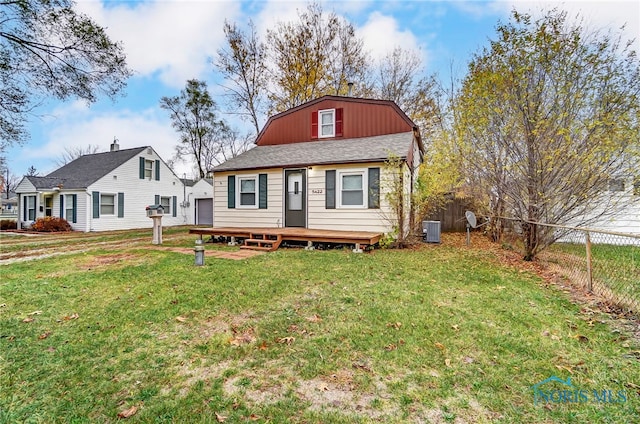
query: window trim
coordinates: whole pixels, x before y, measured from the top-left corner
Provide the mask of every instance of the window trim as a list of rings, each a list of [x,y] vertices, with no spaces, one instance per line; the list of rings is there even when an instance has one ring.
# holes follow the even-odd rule
[[[318,110],[318,138],[331,138],[336,137],[336,109],[326,109],[322,110]],[[323,124],[322,119],[324,114],[330,114],[332,118],[331,124]],[[323,134],[323,127],[326,125],[331,125],[331,130],[332,128],[331,134]]]
[[[151,180],[154,178],[154,170],[153,168],[154,164],[154,160],[144,158],[144,179]],[[150,167],[147,167],[148,164],[150,164]]]
[[[163,210],[163,215],[172,215],[172,196],[160,196],[160,200],[159,204],[162,206]],[[167,207],[163,204],[163,200],[167,200]]]
[[[343,209],[368,209],[368,197],[367,193],[368,187],[368,169],[346,169],[344,170],[338,170],[337,174],[336,201],[336,208]],[[357,175],[361,177],[362,204],[356,205],[347,205],[343,204],[343,176]],[[356,191],[355,189],[350,191]]]
[[[259,186],[258,175],[252,175],[236,175],[236,208],[249,209],[258,209],[259,201]],[[242,180],[254,180],[254,204],[242,204]]]
[[[35,221],[37,214],[36,195],[27,195],[29,196],[25,196],[27,200],[26,201],[27,206],[26,209],[27,215],[26,213],[27,221]],[[30,204],[30,200],[32,200],[34,204],[30,205]],[[33,211],[33,219],[32,216],[31,211]]]
[[[64,216],[63,218],[70,222],[74,221],[73,220],[73,215],[74,211],[73,204],[73,194],[65,194],[63,198],[64,198],[63,203],[64,201]]]
[[[100,197],[99,211],[100,209],[100,217],[105,216],[116,216],[117,214],[117,194],[113,193],[106,193],[100,192],[99,199]],[[110,197],[114,200],[112,204],[105,204],[102,198],[106,196]],[[105,206],[110,206],[114,209],[110,213],[103,210],[104,205]]]

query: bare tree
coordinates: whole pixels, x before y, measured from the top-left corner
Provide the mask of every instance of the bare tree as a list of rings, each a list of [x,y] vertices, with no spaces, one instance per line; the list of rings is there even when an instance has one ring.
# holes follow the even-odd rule
[[[61,167],[75,160],[82,156],[90,154],[94,154],[98,152],[100,148],[98,145],[92,145],[90,144],[86,146],[64,147],[64,152],[55,160],[56,166]]]
[[[638,170],[640,98],[640,65],[630,43],[622,43],[619,35],[586,31],[578,24],[570,24],[566,14],[553,9],[538,19],[514,11],[510,22],[497,25],[498,38],[472,59],[457,102],[459,143],[465,151],[467,176],[491,197],[495,214],[508,213],[521,220],[525,259],[529,260],[555,240],[556,235],[535,223],[586,225],[619,209],[618,200],[629,202],[629,198],[611,196],[607,189],[609,180]]]
[[[195,80],[188,80],[185,88],[181,92],[179,96],[171,97],[163,97],[160,101],[160,107],[168,111],[174,128],[180,134],[180,141],[176,148],[176,158],[190,157],[194,159],[200,179],[204,178],[209,170],[216,164],[220,163],[230,150],[229,146],[235,143],[235,134],[224,120],[217,118],[217,105],[210,95],[205,82],[193,79]]]
[[[259,39],[253,22],[249,21],[249,32],[245,34],[235,25],[225,21],[224,30],[227,42],[227,46],[218,50],[218,58],[214,65],[223,75],[228,82],[224,87],[231,101],[232,106],[242,111],[242,116],[250,120],[255,130],[254,140],[261,129],[260,123],[264,113],[263,104],[265,99],[263,95],[266,91],[267,83],[266,47]]]

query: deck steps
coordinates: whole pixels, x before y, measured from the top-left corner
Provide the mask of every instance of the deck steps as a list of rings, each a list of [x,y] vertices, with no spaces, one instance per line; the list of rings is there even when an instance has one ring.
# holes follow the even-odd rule
[[[282,236],[278,234],[279,235],[261,234],[250,234],[250,238],[244,240],[244,244],[239,248],[244,249],[264,251],[274,251],[278,249],[282,241]]]

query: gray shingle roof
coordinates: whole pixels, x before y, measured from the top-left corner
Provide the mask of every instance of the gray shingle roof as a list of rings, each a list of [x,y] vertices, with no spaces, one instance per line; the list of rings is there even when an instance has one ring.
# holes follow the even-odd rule
[[[214,172],[280,167],[306,166],[311,165],[385,161],[391,154],[405,159],[409,153],[414,137],[413,132],[401,133],[351,139],[318,141],[277,145],[258,146],[213,168]]]
[[[37,189],[46,189],[55,187],[61,185],[66,189],[82,189],[86,188],[104,176],[140,153],[148,147],[137,147],[139,148],[128,149],[85,155],[61,167],[44,177],[27,177]]]

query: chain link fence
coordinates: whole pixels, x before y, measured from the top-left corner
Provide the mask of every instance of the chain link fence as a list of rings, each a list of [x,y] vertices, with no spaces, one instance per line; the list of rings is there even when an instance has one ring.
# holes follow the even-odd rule
[[[538,223],[537,225],[544,226],[544,233],[551,234],[558,240],[537,255],[537,259],[549,269],[586,291],[594,293],[622,308],[640,314],[640,235],[629,234],[592,229],[561,226]],[[516,221],[512,221],[511,230],[517,234],[520,227]]]

